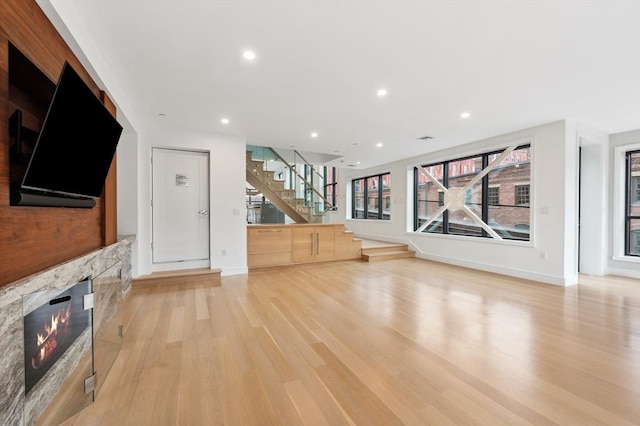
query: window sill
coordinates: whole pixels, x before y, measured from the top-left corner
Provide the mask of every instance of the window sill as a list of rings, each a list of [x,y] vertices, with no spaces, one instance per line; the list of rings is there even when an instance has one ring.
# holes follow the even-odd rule
[[[640,257],[632,256],[612,256],[612,260],[615,261],[633,263],[640,263]]]
[[[497,240],[493,238],[449,234],[427,233],[408,231],[406,234],[410,236],[423,238],[423,237],[443,239],[463,241],[473,243],[481,243],[505,245],[509,245],[521,247],[535,247],[532,241],[511,240],[507,239]]]
[[[347,221],[358,222],[372,222],[387,223],[391,223],[391,220],[375,219],[370,219],[348,218]]]

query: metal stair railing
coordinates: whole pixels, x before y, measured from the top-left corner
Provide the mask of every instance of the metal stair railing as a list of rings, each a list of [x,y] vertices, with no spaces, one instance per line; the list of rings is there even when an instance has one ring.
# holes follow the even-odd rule
[[[305,201],[305,206],[315,210],[316,205],[322,204],[323,206],[319,215],[323,215],[334,208],[331,202],[310,182],[298,171],[297,157],[301,159],[303,164],[307,166],[324,181],[324,177],[295,150],[291,151],[294,155],[294,164],[289,163],[286,159],[272,148],[269,147],[248,145],[246,150],[252,153],[251,159],[264,162],[264,172],[274,172],[274,178],[278,178],[280,174],[289,174],[284,176],[284,185],[285,189],[293,190],[297,195],[301,185],[304,188],[302,197],[294,196],[294,198],[303,198]],[[311,200],[307,199],[306,194],[311,192]],[[319,200],[316,204],[314,200]]]

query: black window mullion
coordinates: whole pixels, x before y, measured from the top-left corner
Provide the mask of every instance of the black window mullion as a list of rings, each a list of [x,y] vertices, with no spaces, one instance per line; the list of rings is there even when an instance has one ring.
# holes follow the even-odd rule
[[[378,218],[380,221],[383,217],[383,198],[382,196],[383,192],[382,187],[383,189],[383,181],[382,176],[384,175],[379,175],[378,178]]]
[[[449,163],[450,162],[446,161],[442,163],[443,165],[443,186],[448,189],[449,187]],[[448,209],[443,212],[443,225],[442,234],[449,234],[449,213]]]
[[[481,209],[482,221],[486,224],[490,223],[489,222],[489,174],[488,172],[482,179],[482,194]],[[482,171],[488,166],[488,154],[484,154],[482,157]],[[482,232],[482,236],[487,238],[488,234],[487,232],[483,227]]]
[[[414,215],[413,213],[414,223],[413,230],[416,231],[419,226],[419,220],[418,216],[419,212],[419,205],[418,207],[419,199],[419,175],[418,168],[414,166],[414,207],[413,205]]]
[[[364,194],[363,219],[368,219],[368,209],[369,201],[368,192],[369,178],[365,178],[363,179],[364,185]]]
[[[631,241],[630,234],[631,236],[630,228],[631,222],[630,218],[631,206],[631,190],[630,186],[631,176],[631,152],[627,152],[625,158],[625,209],[624,216],[625,214],[624,246],[625,254],[631,254]]]

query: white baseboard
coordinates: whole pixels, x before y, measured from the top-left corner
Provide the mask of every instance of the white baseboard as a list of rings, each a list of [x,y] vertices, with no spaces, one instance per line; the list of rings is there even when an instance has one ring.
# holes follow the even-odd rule
[[[613,268],[609,267],[608,274],[613,275],[620,276],[630,278],[640,279],[640,273],[636,270],[627,269],[621,268]]]
[[[247,274],[248,272],[248,267],[236,267],[234,268],[222,268],[221,272],[221,276],[227,276],[240,275]]]
[[[547,284],[555,285],[564,287],[574,285],[578,283],[578,277],[560,277],[507,268],[475,262],[471,262],[453,258],[449,258],[441,256],[430,255],[417,252],[416,257],[421,259],[430,260],[453,265],[509,276],[535,281]]]

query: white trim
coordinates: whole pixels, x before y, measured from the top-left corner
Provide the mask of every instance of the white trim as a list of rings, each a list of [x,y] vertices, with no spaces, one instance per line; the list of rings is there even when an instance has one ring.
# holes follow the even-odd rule
[[[630,256],[614,256],[613,255],[612,260],[616,261],[632,263],[639,263],[640,265],[640,257]]]
[[[442,256],[428,255],[420,253],[416,253],[417,258],[439,262],[488,272],[530,280],[543,283],[565,287],[578,284],[578,277],[560,277],[520,270],[495,266],[477,262],[471,262]]]
[[[623,277],[639,279],[640,275],[640,272],[632,270],[620,268],[612,268],[610,267],[608,271],[610,275],[621,276]]]
[[[223,268],[221,272],[221,276],[226,276],[241,275],[248,274],[248,267],[235,267],[231,268]]]
[[[498,240],[491,238],[466,235],[451,234],[431,233],[408,231],[406,234],[411,237],[452,239],[453,240],[458,239],[465,242],[487,243],[503,245],[505,244],[523,247],[535,247],[530,235],[530,241],[504,239]]]

